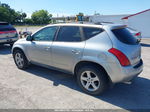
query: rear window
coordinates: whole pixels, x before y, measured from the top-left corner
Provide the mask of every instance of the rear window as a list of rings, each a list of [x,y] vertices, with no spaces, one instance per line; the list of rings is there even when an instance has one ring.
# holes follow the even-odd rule
[[[85,36],[86,41],[87,40],[95,36],[104,31],[103,29],[97,28],[87,27],[83,27],[83,31]]]
[[[9,23],[5,22],[0,22],[0,25],[9,25]]]
[[[13,26],[7,23],[0,23],[0,31],[11,31],[16,30]]]
[[[118,40],[126,44],[128,44],[133,45],[138,44],[138,40],[125,28],[120,28],[122,29],[116,29],[112,30],[112,31]]]

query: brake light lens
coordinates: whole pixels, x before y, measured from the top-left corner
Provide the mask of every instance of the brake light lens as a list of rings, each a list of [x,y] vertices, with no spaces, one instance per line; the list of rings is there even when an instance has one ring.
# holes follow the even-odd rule
[[[17,33],[17,31],[13,30],[15,31],[0,31],[0,34],[4,34],[11,33]]]
[[[137,33],[136,32],[135,36],[141,36],[141,32]]]
[[[108,51],[111,53],[115,56],[116,56],[122,66],[129,66],[130,64],[130,62],[126,55],[120,51],[114,48],[112,48]]]

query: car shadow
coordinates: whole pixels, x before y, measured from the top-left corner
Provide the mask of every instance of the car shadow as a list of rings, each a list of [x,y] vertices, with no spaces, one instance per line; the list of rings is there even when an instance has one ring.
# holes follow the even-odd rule
[[[145,78],[139,77],[135,79],[131,85],[123,84],[116,84],[113,89],[110,89],[102,95],[100,96],[90,96],[98,99],[114,105],[119,107],[125,109],[132,111],[136,111],[137,112],[137,109],[150,109],[150,80]],[[53,85],[56,86],[63,85],[72,89],[83,93],[84,94],[78,86],[76,82],[76,78],[74,76],[66,74],[56,71],[37,66],[31,65],[31,67],[25,71],[34,75],[53,81]]]
[[[12,47],[8,45],[0,45],[0,55],[6,55],[11,54],[11,49]]]
[[[150,44],[141,43],[141,46],[144,47],[150,47]]]

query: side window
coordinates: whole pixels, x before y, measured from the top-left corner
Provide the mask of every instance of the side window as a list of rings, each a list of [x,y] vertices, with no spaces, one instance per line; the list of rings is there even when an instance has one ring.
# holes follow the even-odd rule
[[[87,27],[83,27],[83,31],[85,36],[86,41],[87,40],[95,36],[104,31],[103,29],[97,28]]]
[[[41,30],[35,34],[33,36],[33,40],[36,41],[53,41],[55,34],[57,30],[57,27],[48,27],[46,28],[45,28]]]
[[[65,42],[80,42],[81,40],[80,28],[75,26],[64,26],[62,27],[61,27],[57,37],[56,41]]]

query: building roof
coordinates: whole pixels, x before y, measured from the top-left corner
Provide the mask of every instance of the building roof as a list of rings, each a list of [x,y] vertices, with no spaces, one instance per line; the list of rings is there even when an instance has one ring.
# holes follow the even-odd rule
[[[121,19],[128,19],[130,17],[138,15],[144,13],[148,11],[150,11],[150,9],[149,9],[142,11],[138,13],[127,16]]]

